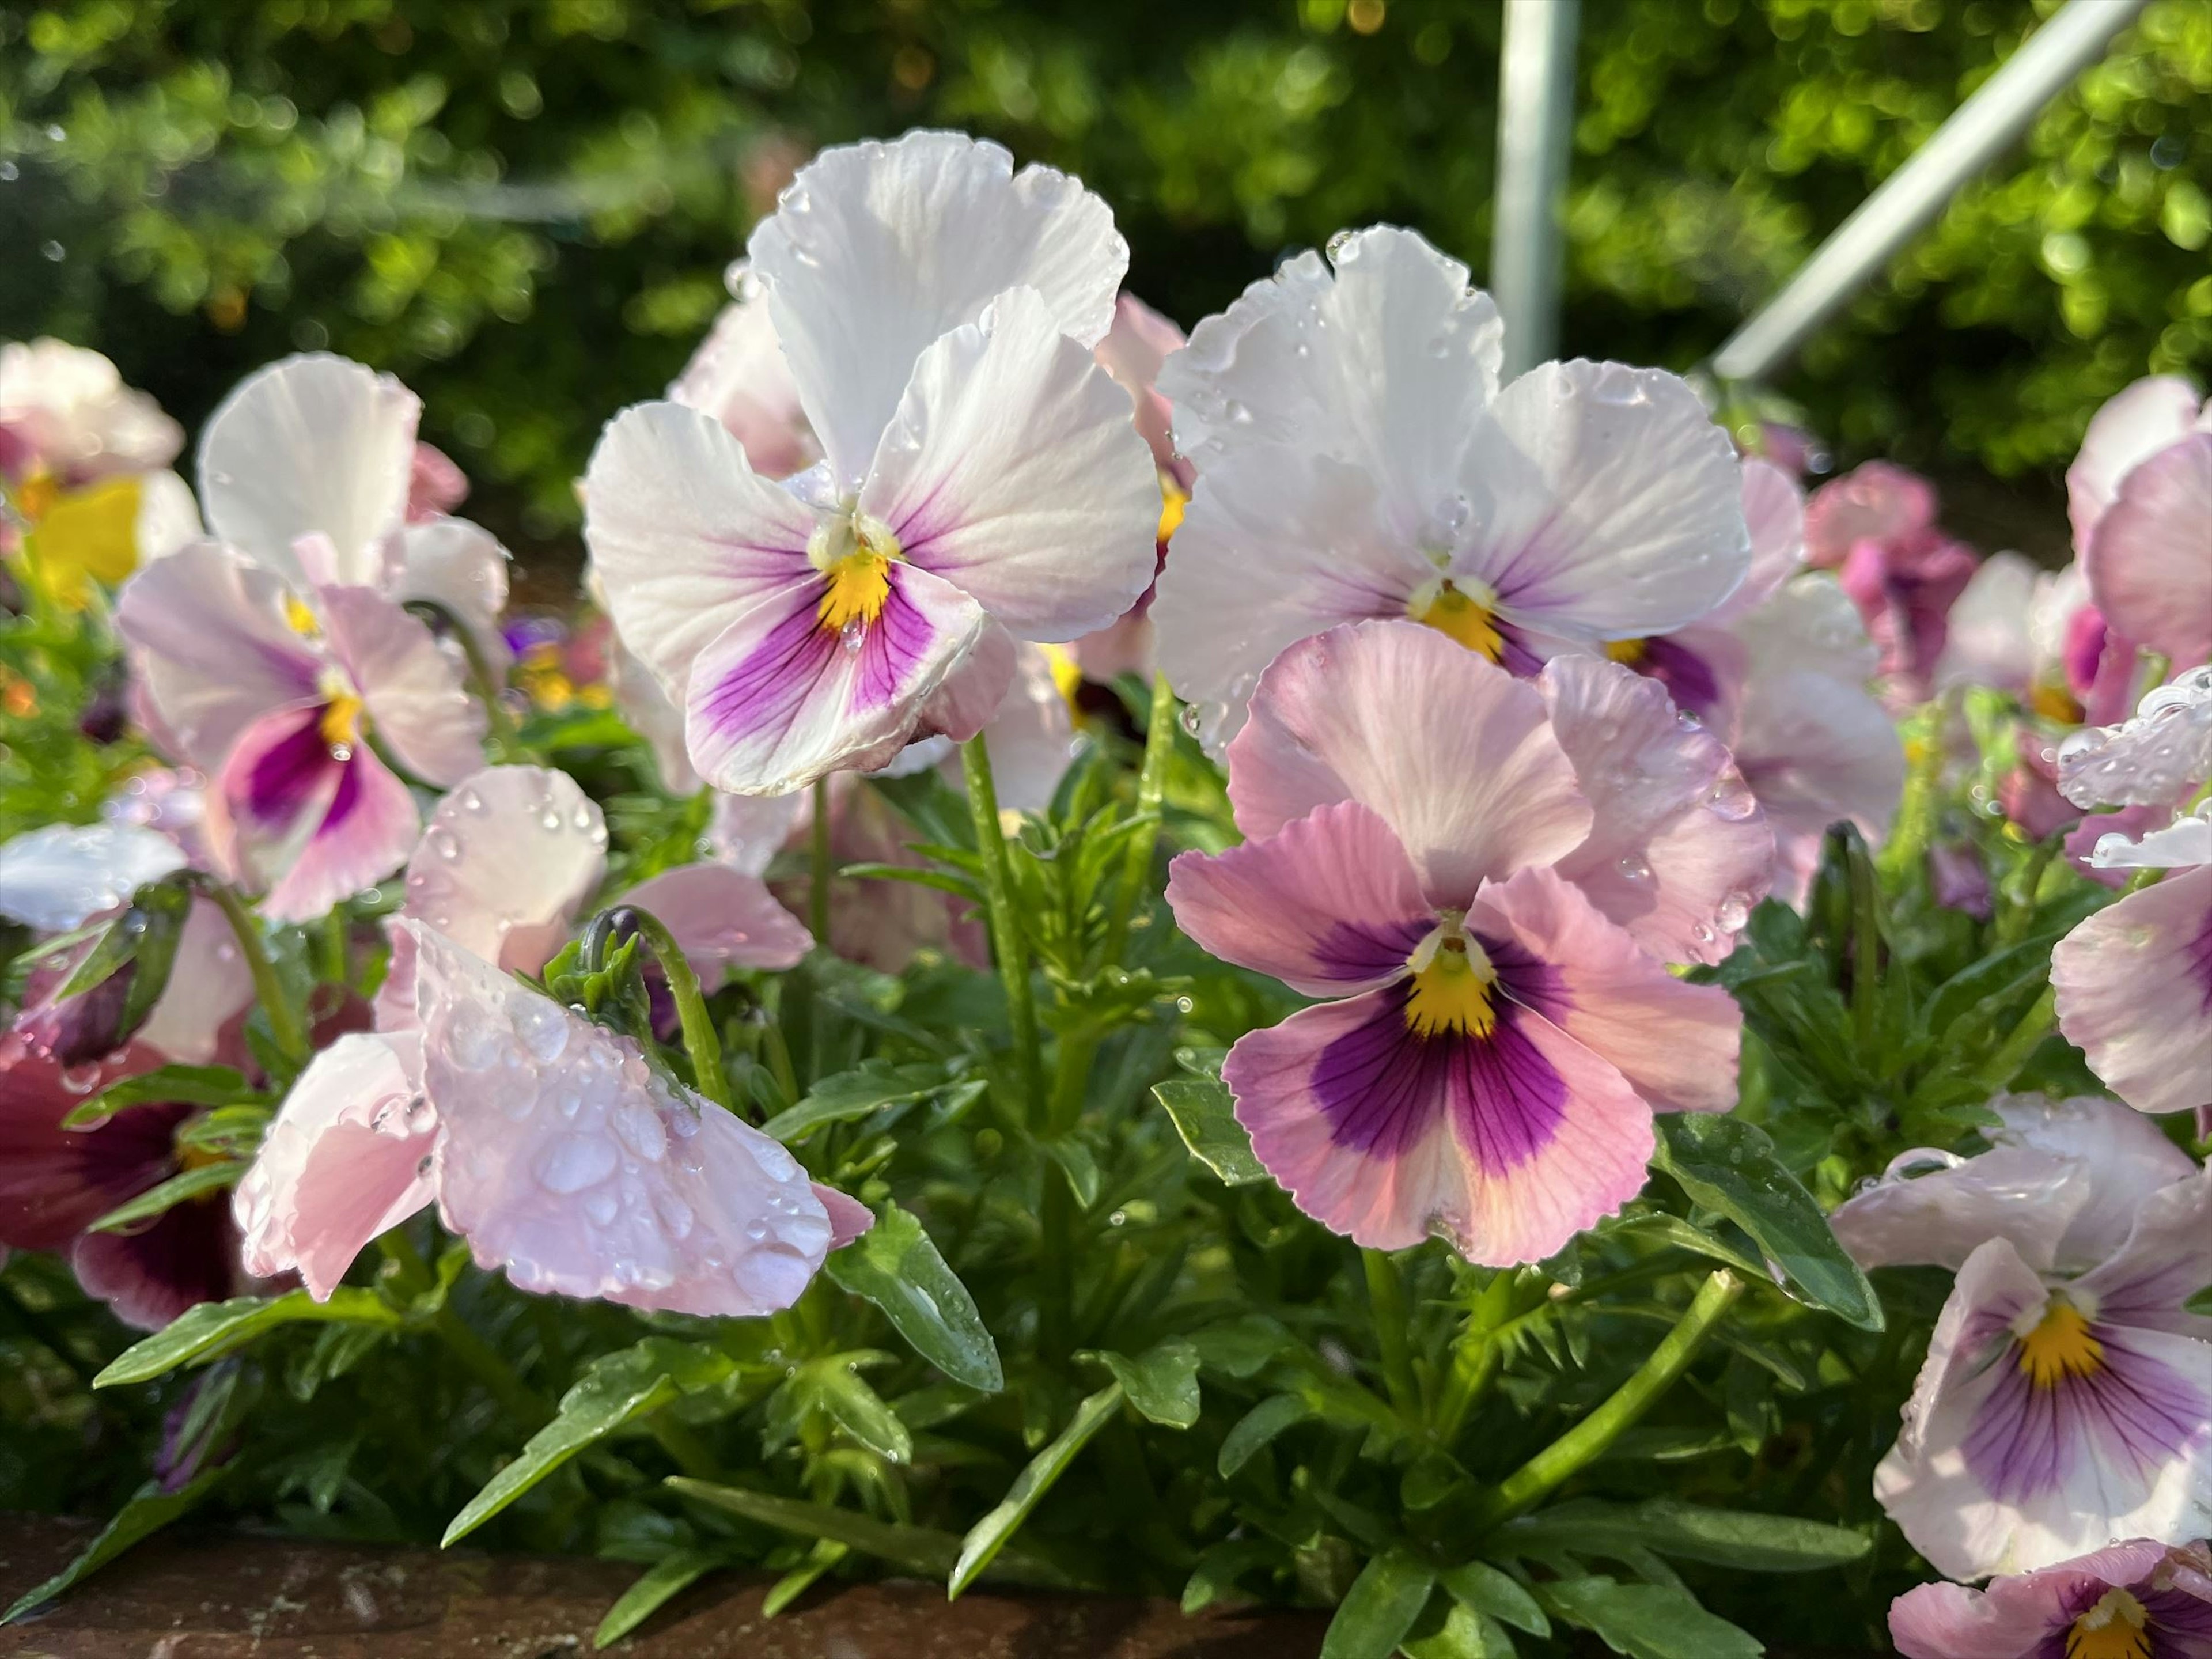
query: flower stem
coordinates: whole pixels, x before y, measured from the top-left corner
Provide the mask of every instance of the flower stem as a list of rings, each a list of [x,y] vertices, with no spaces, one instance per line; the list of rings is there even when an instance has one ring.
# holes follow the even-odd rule
[[[1136,811],[1153,820],[1135,833],[1130,843],[1111,914],[1103,959],[1109,968],[1119,963],[1139,896],[1149,881],[1158,830],[1158,817],[1164,799],[1167,766],[1174,747],[1176,700],[1164,674],[1154,674],[1144,754],[1139,775]]]
[[[257,921],[241,897],[228,885],[210,880],[203,888],[222,912],[247,968],[257,998],[268,1018],[272,1036],[281,1054],[295,1063],[304,1063],[309,1054],[308,1037],[297,1011],[284,993]]]
[[[1410,1320],[1403,1285],[1395,1263],[1382,1250],[1363,1247],[1361,1255],[1369,1299],[1389,1396],[1395,1407],[1409,1422],[1414,1420],[1421,1405],[1412,1364],[1409,1340]]]
[[[658,961],[678,1012],[684,1044],[698,1092],[728,1111],[737,1110],[724,1063],[720,1036],[696,977],[682,951],[665,925],[647,911],[629,906],[630,915]]]
[[[1684,1314],[1644,1363],[1611,1396],[1500,1484],[1484,1505],[1478,1524],[1492,1528],[1526,1511],[1604,1452],[1648,1410],[1686,1368],[1704,1342],[1741,1292],[1743,1283],[1729,1269],[1711,1273]]]
[[[2048,1034],[2055,1022],[2055,988],[2047,987],[2039,999],[1981,1067],[1979,1078],[1993,1091],[2008,1085]]]
[[[991,764],[984,738],[980,734],[961,746],[963,769],[983,875],[988,928],[1006,995],[1015,1048],[1023,1116],[1034,1126],[1047,1106],[1042,1082],[1040,1043],[1025,944],[1014,905],[1004,832],[1000,821]]]
[[[808,891],[809,927],[817,945],[828,949],[831,921],[830,899],[833,869],[830,836],[830,789],[828,777],[817,780],[812,786],[810,835],[810,879]]]

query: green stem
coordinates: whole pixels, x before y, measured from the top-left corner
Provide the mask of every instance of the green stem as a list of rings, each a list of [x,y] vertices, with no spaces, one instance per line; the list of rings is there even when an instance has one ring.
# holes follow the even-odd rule
[[[1875,1050],[1880,1014],[1880,896],[1875,866],[1862,842],[1854,834],[1850,840],[1850,854],[1847,866],[1853,911],[1853,959],[1851,1002],[1855,1033],[1862,1054],[1871,1055]]]
[[[1468,1415],[1496,1375],[1499,1366],[1500,1346],[1487,1333],[1462,1340],[1455,1348],[1451,1370],[1437,1413],[1437,1429],[1439,1440],[1447,1449],[1455,1443]]]
[[[1410,1319],[1403,1285],[1395,1263],[1382,1250],[1363,1247],[1361,1254],[1365,1281],[1388,1394],[1395,1409],[1409,1422],[1416,1420],[1421,1402],[1413,1369],[1410,1346]]]
[[[1644,1363],[1611,1396],[1500,1484],[1484,1505],[1478,1524],[1488,1528],[1525,1512],[1603,1453],[1649,1409],[1684,1370],[1743,1289],[1742,1282],[1731,1272],[1723,1268],[1710,1275],[1684,1314]]]
[[[685,1048],[690,1062],[697,1091],[716,1104],[733,1113],[737,1110],[723,1060],[720,1039],[696,978],[684,953],[663,922],[645,910],[629,907],[640,932],[659,963],[678,1009]]]
[[[2008,1086],[2051,1030],[2055,1022],[2055,988],[2047,987],[2032,1007],[1980,1068],[1979,1079],[1994,1091]]]
[[[2059,848],[2056,839],[2039,842],[2031,851],[2021,872],[2008,886],[2006,907],[1994,930],[1994,941],[2000,949],[2019,943],[2027,934],[2035,915],[2041,884]]]
[[[1040,1043],[1025,943],[1014,906],[1007,853],[999,815],[991,764],[984,738],[980,734],[962,745],[963,770],[984,880],[988,929],[1006,994],[1015,1050],[1024,1120],[1035,1125],[1038,1114],[1048,1108],[1042,1085]]]
[[[304,1063],[309,1054],[308,1036],[298,1012],[283,992],[264,938],[253,915],[240,896],[228,885],[210,880],[203,888],[222,912],[247,968],[257,998],[268,1017],[272,1036],[281,1054],[295,1063]]]
[[[1041,1309],[1041,1335],[1045,1352],[1054,1358],[1063,1358],[1073,1348],[1075,1205],[1073,1190],[1065,1171],[1047,1159],[1041,1213],[1041,1276],[1044,1288]],[[1045,1127],[1048,1136],[1054,1139],[1070,1133],[1079,1121],[1097,1042],[1088,1032],[1069,1032],[1061,1036]]]
[[[471,629],[453,611],[435,600],[415,599],[403,607],[454,641],[462,651],[467,665],[469,688],[486,711],[489,739],[499,750],[510,750],[519,747],[519,731],[499,692],[497,679]]]
[[[342,904],[331,909],[325,917],[322,933],[324,976],[343,987],[350,984],[349,920]]]
[[[809,927],[817,945],[828,949],[831,921],[830,897],[833,871],[830,836],[830,799],[829,778],[823,777],[812,785],[810,843]]]
[[[1109,967],[1120,963],[1138,897],[1149,882],[1158,830],[1158,817],[1164,799],[1167,766],[1174,748],[1176,700],[1164,675],[1154,674],[1144,756],[1139,775],[1136,812],[1151,817],[1152,822],[1136,832],[1130,843],[1110,917],[1103,959]]]

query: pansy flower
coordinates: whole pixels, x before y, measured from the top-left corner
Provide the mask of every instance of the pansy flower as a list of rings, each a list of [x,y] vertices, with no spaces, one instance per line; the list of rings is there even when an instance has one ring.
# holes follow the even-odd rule
[[[1258,676],[1284,647],[1345,622],[1408,617],[1517,673],[1532,673],[1548,657],[1672,634],[1708,617],[1746,579],[1750,554],[1734,449],[1687,383],[1662,371],[1583,362],[1544,364],[1501,388],[1502,325],[1490,298],[1468,288],[1468,270],[1409,232],[1382,226],[1334,239],[1328,256],[1301,254],[1198,328],[1160,373],[1159,389],[1174,402],[1176,442],[1200,475],[1153,611],[1161,665],[1216,745],[1233,734]]]
[[[1883,1183],[1838,1212],[1838,1234],[1864,1264],[1927,1262],[1959,1267],[1954,1288],[1937,1322],[1896,1444],[1875,1473],[1875,1494],[1915,1547],[1950,1577],[1970,1578],[2047,1567],[2118,1536],[2203,1537],[2212,1528],[2212,1323],[2184,1306],[2212,1277],[2212,1185],[2191,1161],[2118,1104],[2088,1098],[2039,1109],[2026,1101],[1998,1103],[2006,1124],[1991,1151],[1962,1164],[1937,1152],[1906,1154]]]
[[[1806,503],[1806,540],[1808,562],[1816,568],[1833,570],[1857,607],[1881,654],[1881,672],[1892,700],[1906,705],[1926,700],[1933,688],[1933,672],[1947,645],[1948,613],[1975,574],[1979,557],[1972,548],[1939,529],[1935,488],[1923,477],[1888,462],[1874,460],[1820,487]]]
[[[1896,1600],[1887,1622],[1897,1650],[1905,1659],[2204,1659],[2212,1654],[2212,1557],[2201,1542],[2178,1547],[2140,1538],[2037,1571],[1998,1579],[1984,1590],[1947,1583],[1920,1585]]]
[[[1127,609],[1151,580],[1159,498],[1154,470],[1124,393],[1093,361],[1091,349],[1107,331],[1127,252],[1103,204],[1065,175],[1034,167],[1016,176],[1005,150],[949,133],[828,150],[803,171],[750,240],[750,258],[823,462],[782,486],[768,480],[718,419],[674,402],[639,405],[615,419],[595,452],[586,482],[586,535],[618,631],[684,709],[690,760],[708,782],[738,793],[785,793],[836,769],[880,766],[917,735],[973,736],[999,704],[1013,667],[1012,639],[1064,641],[1106,625]]]
[[[2202,527],[2212,516],[2212,416],[2189,382],[2173,376],[2157,376],[2140,380],[2112,398],[2093,417],[2067,479],[2075,544],[2094,603],[2132,661],[2136,644],[2157,651],[2179,666],[2196,666],[2212,655],[2212,550],[2205,543]]]
[[[1635,907],[1648,923],[1666,914],[1645,889],[1656,867],[1643,848],[1606,843],[1612,876],[1586,892],[1573,872],[1577,856],[1615,817],[1701,844],[1724,862],[1751,812],[1731,798],[1717,814],[1662,763],[1645,774],[1630,743],[1583,773],[1539,691],[1437,631],[1402,621],[1343,626],[1290,648],[1263,675],[1229,760],[1231,797],[1247,843],[1215,857],[1186,853],[1172,865],[1168,896],[1182,930],[1214,954],[1327,1000],[1237,1041],[1222,1070],[1259,1158],[1309,1214],[1366,1246],[1402,1249],[1440,1231],[1472,1261],[1498,1265],[1542,1258],[1642,1188],[1656,1110],[1726,1110],[1732,1104],[1741,1015],[1724,991],[1674,979],[1603,906]],[[1547,672],[1611,680],[1619,687],[1560,696],[1560,719],[1626,732],[1635,726],[1626,693],[1648,695],[1680,734],[1662,689],[1600,659],[1556,660]]]

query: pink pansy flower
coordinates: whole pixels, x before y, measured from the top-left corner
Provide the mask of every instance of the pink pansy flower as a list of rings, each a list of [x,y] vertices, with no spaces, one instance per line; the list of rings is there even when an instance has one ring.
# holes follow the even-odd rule
[[[372,586],[319,584],[301,593],[221,544],[198,543],[141,571],[124,591],[116,616],[161,723],[185,757],[211,775],[208,840],[224,873],[267,887],[264,912],[278,921],[307,921],[396,869],[416,841],[421,822],[410,788],[364,738],[366,730],[410,773],[433,784],[450,785],[479,765],[485,714],[464,690],[460,670],[427,626]]]
[[[1382,226],[1334,238],[1329,256],[1301,254],[1206,322],[1160,372],[1159,387],[1175,404],[1176,441],[1200,473],[1153,613],[1161,665],[1215,747],[1234,734],[1259,675],[1284,647],[1346,621],[1409,617],[1518,673],[1533,673],[1548,656],[1677,632],[1711,616],[1746,580],[1750,556],[1735,451],[1687,383],[1662,371],[1583,362],[1544,364],[1501,389],[1502,326],[1490,298],[1468,287],[1468,270],[1410,232]]]
[[[2148,1126],[2110,1101],[2087,1098],[2052,1105],[2014,1098],[1996,1103],[2005,1121],[1990,1152],[1962,1162],[1936,1152],[1905,1155],[1881,1184],[1837,1212],[1838,1235],[1863,1263],[1955,1264],[1959,1276],[1935,1331],[1896,1445],[1875,1473],[1875,1494],[1915,1547],[1946,1575],[1960,1579],[2046,1567],[2117,1536],[2199,1537],[2212,1528],[2212,1324],[2183,1306],[2212,1276],[2212,1181]]]
[[[2203,526],[2212,516],[2212,416],[2186,380],[2162,375],[2138,381],[2108,401],[2092,420],[2067,479],[2075,542],[2094,602],[2117,636],[2157,651],[2180,666],[2197,665],[2212,654],[2212,550],[2203,539]]]
[[[1999,1579],[1983,1590],[1950,1583],[1923,1584],[1900,1596],[1891,1607],[1888,1624],[1897,1650],[1905,1659],[2212,1659],[2212,1558],[2201,1542],[2178,1547],[2141,1538],[2032,1572]]]
[[[1902,467],[1875,460],[1820,488],[1806,504],[1806,538],[1808,560],[1815,568],[1833,568],[1858,609],[1881,653],[1881,671],[1893,700],[1907,704],[1924,701],[1932,692],[1934,670],[1946,647],[1949,610],[1972,579],[1979,558],[1972,549],[1942,532],[1936,524],[1936,497],[1932,483]]]
[[[776,337],[764,286],[745,260],[734,263],[726,276],[732,298],[666,395],[670,401],[710,414],[739,442],[754,472],[765,478],[781,479],[809,469],[822,459],[822,449],[807,419],[795,379]]]
[[[2102,699],[2107,684],[2132,673],[2132,650],[2124,665],[2118,653],[2107,651],[2104,620],[2088,599],[2087,586],[2077,562],[2057,572],[2041,570],[2017,552],[2000,551],[1984,560],[1948,613],[1947,644],[1935,670],[1935,685],[1980,684],[2012,691],[2034,713],[2066,726],[2079,722],[2085,707]]]
[[[836,770],[881,765],[916,736],[972,737],[998,705],[1013,669],[1012,640],[1068,641],[1112,622],[1140,595],[1152,573],[1158,486],[1126,397],[1091,356],[1107,329],[1127,252],[1104,205],[1066,176],[1035,167],[1015,177],[1005,150],[956,135],[924,132],[826,152],[804,170],[750,240],[751,262],[824,461],[782,487],[761,476],[738,441],[713,416],[672,402],[637,406],[616,418],[595,453],[586,483],[588,541],[622,636],[684,709],[690,757],[707,781],[737,793],[783,793]]]
[[[1675,783],[1644,781],[1618,752],[1585,777],[1547,718],[1544,695],[1434,630],[1396,621],[1340,628],[1288,649],[1262,678],[1229,757],[1231,798],[1248,843],[1216,857],[1186,853],[1172,866],[1168,896],[1182,929],[1214,954],[1328,1000],[1238,1040],[1222,1072],[1259,1157],[1306,1212],[1365,1246],[1402,1249],[1440,1231],[1472,1261],[1499,1265],[1544,1257],[1642,1188],[1656,1109],[1726,1109],[1732,1104],[1741,1016],[1724,992],[1675,980],[1569,878],[1568,867],[1610,813],[1656,818],[1648,796],[1680,798]],[[1611,678],[1663,704],[1663,691],[1611,665],[1579,659],[1552,671]],[[1582,692],[1564,703],[1600,719],[1621,715],[1624,695]],[[1677,810],[1734,830],[1692,798]]]
[[[159,1328],[196,1304],[237,1294],[241,1288],[236,1236],[220,1198],[187,1200],[149,1222],[119,1231],[89,1233],[89,1224],[184,1170],[185,1158],[175,1144],[176,1131],[198,1109],[180,1104],[147,1103],[82,1131],[62,1127],[62,1119],[93,1093],[158,1065],[161,1056],[140,1047],[126,1049],[104,1061],[68,1066],[12,1036],[0,1039],[0,1247],[67,1252],[78,1282],[88,1294],[110,1304],[121,1319],[144,1328]]]
[[[182,447],[183,431],[149,395],[125,386],[113,363],[100,353],[51,338],[0,345],[0,477],[14,487],[38,473],[48,474],[66,488],[78,488],[101,477],[149,472],[167,467]]]

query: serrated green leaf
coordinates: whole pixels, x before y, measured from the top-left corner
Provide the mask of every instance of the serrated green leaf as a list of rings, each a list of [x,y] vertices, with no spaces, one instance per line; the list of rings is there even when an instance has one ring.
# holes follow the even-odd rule
[[[853,1243],[830,1255],[828,1274],[837,1285],[876,1304],[916,1352],[952,1380],[988,1394],[1004,1388],[1003,1370],[996,1346],[971,1297],[915,1216],[888,1200],[879,1211],[876,1224]]]
[[[1474,1561],[1443,1573],[1439,1583],[1457,1601],[1478,1613],[1538,1637],[1549,1636],[1550,1624],[1540,1606],[1518,1580],[1488,1562]]]
[[[1748,1233],[1764,1254],[1810,1301],[1863,1329],[1879,1332],[1884,1325],[1881,1304],[1864,1273],[1843,1249],[1814,1199],[1774,1155],[1771,1140],[1755,1126],[1721,1114],[1683,1114],[1663,1115],[1653,1165],[1669,1175],[1694,1202],[1726,1217]]]
[[[205,1470],[178,1492],[164,1492],[158,1482],[150,1480],[141,1486],[82,1552],[58,1572],[21,1595],[0,1616],[3,1626],[70,1589],[146,1538],[195,1508],[229,1472],[225,1466]]]
[[[1393,1550],[1370,1559],[1337,1609],[1323,1639],[1321,1659],[1389,1659],[1421,1614],[1435,1583],[1434,1569],[1406,1552]]]
[[[562,1397],[554,1419],[532,1435],[515,1460],[501,1468],[452,1521],[441,1540],[443,1548],[491,1519],[587,1446],[690,1393],[713,1385],[734,1370],[736,1363],[714,1349],[665,1337],[653,1337],[596,1360]]]
[[[1077,1357],[1091,1358],[1105,1366],[1121,1386],[1130,1405],[1150,1421],[1179,1429],[1188,1429],[1197,1422],[1200,1408],[1198,1351],[1189,1341],[1176,1340],[1157,1345],[1133,1358],[1110,1351],[1089,1351]]]
[[[326,1303],[317,1303],[302,1289],[276,1297],[244,1297],[194,1306],[164,1329],[139,1341],[120,1355],[94,1379],[94,1387],[109,1387],[150,1380],[187,1363],[205,1363],[237,1348],[264,1331],[286,1323],[319,1322],[400,1328],[402,1316],[371,1291],[340,1286]]]
[[[718,1551],[689,1548],[674,1551],[651,1566],[617,1598],[594,1632],[593,1648],[605,1648],[635,1629],[670,1601],[708,1572],[725,1564],[725,1557]]]
[[[962,1541],[948,1581],[948,1595],[956,1599],[983,1572],[1086,1444],[1110,1420],[1123,1401],[1123,1389],[1118,1382],[1082,1401],[1067,1425],[1030,1461],[999,1504],[976,1522]]]
[[[1858,1560],[1872,1547],[1872,1539],[1864,1533],[1789,1516],[1712,1509],[1665,1498],[1625,1506],[1584,1499],[1559,1504],[1510,1523],[1500,1531],[1498,1542],[1504,1548],[1527,1547],[1533,1552],[1569,1550],[1587,1555],[1606,1555],[1624,1548],[1643,1547],[1672,1557],[1746,1571],[1778,1572],[1813,1571]]]
[[[1634,1659],[1761,1659],[1763,1646],[1746,1632],[1710,1613],[1686,1591],[1650,1584],[1623,1584],[1606,1577],[1562,1579],[1543,1585],[1543,1595],[1557,1615],[1594,1632],[1616,1652]]]
[[[801,1139],[827,1124],[864,1118],[885,1107],[920,1100],[945,1086],[948,1079],[943,1066],[929,1062],[895,1065],[878,1060],[821,1080],[799,1102],[763,1125],[763,1133],[785,1142]]]
[[[1267,1172],[1254,1153],[1249,1135],[1234,1118],[1232,1098],[1225,1085],[1214,1079],[1194,1078],[1170,1079],[1154,1085],[1153,1095],[1168,1114],[1192,1155],[1229,1186],[1236,1187],[1268,1180]]]
[[[114,1231],[161,1214],[178,1205],[235,1184],[249,1166],[243,1161],[226,1161],[188,1169],[110,1211],[88,1224],[88,1232]]]
[[[1314,1409],[1304,1399],[1294,1395],[1283,1394],[1272,1396],[1258,1404],[1233,1426],[1224,1440],[1218,1456],[1218,1469],[1224,1480],[1232,1477],[1258,1452],[1291,1427],[1314,1415]]]
[[[198,1066],[171,1064],[121,1080],[76,1107],[62,1120],[65,1127],[80,1128],[93,1126],[122,1111],[149,1103],[174,1103],[212,1107],[249,1102],[264,1103],[268,1097],[252,1088],[243,1073],[232,1067],[218,1066]]]

